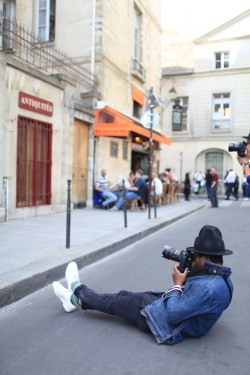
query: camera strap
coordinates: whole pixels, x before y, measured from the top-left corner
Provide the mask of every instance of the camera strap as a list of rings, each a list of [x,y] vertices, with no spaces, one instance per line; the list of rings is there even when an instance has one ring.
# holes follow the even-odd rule
[[[218,275],[222,276],[228,288],[230,297],[230,300],[228,306],[231,302],[232,298],[232,290],[229,284],[228,279],[224,271],[219,268],[220,267],[212,266],[200,266],[202,267],[197,267],[193,269],[190,270],[188,274],[188,277],[199,276],[203,276],[212,275],[216,276]]]

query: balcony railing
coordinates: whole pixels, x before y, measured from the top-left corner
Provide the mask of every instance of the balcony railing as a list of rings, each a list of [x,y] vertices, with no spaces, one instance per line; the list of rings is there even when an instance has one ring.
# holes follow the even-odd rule
[[[132,74],[138,78],[143,82],[147,81],[146,80],[146,71],[142,64],[137,60],[133,59],[135,60],[132,60],[132,66],[131,70]]]
[[[90,72],[84,68],[83,63],[77,59],[70,57],[62,51],[56,48],[54,44],[52,43],[40,41],[33,33],[24,27],[17,24],[16,19],[12,19],[7,17],[0,11],[0,50],[6,53],[12,53],[17,57],[29,64],[49,74],[62,76],[60,77],[76,82],[77,88],[77,93],[85,93],[91,91],[95,85],[95,78],[91,76]]]

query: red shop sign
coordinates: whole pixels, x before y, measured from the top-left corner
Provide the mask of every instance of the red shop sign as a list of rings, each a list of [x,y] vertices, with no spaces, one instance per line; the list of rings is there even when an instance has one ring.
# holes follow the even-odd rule
[[[52,116],[53,114],[53,103],[49,101],[39,98],[21,91],[19,93],[19,107],[24,109],[42,114],[48,116]]]

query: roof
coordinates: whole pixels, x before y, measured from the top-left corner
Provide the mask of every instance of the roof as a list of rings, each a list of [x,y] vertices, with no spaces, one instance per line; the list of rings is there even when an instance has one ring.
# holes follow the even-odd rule
[[[226,30],[230,28],[241,21],[246,20],[244,19],[249,18],[250,14],[250,9],[248,9],[248,10],[244,12],[223,24],[214,29],[195,40],[194,41],[195,44],[201,44],[207,42],[208,40],[209,39],[213,37],[217,34],[219,34]],[[249,36],[250,38],[249,27],[248,29],[248,33],[247,35],[243,35],[240,37],[244,37]]]
[[[168,76],[192,74],[194,71],[194,69],[193,68],[189,68],[181,67],[175,66],[177,67],[167,67],[162,69],[162,76]]]

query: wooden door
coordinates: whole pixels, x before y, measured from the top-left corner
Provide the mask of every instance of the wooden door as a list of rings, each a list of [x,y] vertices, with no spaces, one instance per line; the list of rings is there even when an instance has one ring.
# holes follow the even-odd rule
[[[73,157],[72,180],[72,202],[75,207],[86,207],[87,193],[88,157],[88,125],[82,121],[76,120],[74,121],[73,144]]]

